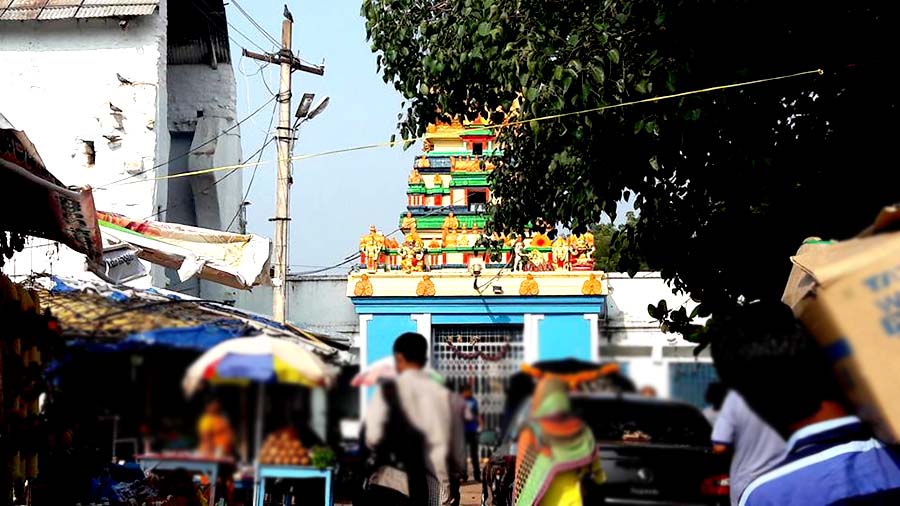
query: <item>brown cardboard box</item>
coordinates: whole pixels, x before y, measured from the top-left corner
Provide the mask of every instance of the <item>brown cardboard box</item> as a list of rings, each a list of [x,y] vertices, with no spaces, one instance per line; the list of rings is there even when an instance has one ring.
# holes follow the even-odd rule
[[[880,438],[887,442],[897,442],[900,435],[900,206],[884,208],[873,225],[856,237],[847,241],[833,242],[808,239],[791,259],[794,265],[782,300],[792,308],[795,314],[816,337],[834,364],[836,374],[851,402],[856,406],[861,417],[873,424]]]

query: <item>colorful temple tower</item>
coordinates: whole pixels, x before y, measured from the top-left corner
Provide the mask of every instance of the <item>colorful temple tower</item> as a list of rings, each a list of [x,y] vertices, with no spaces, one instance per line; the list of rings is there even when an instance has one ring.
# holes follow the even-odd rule
[[[363,367],[390,355],[394,338],[402,332],[417,331],[430,340],[430,363],[452,383],[464,381],[474,385],[488,424],[498,423],[507,378],[525,362],[558,358],[599,359],[600,320],[604,318],[607,288],[604,273],[593,270],[594,237],[589,233],[566,236],[545,225],[534,227],[524,234],[506,233],[485,234],[486,208],[492,197],[488,178],[493,168],[489,157],[503,153],[495,142],[494,129],[478,120],[471,123],[435,124],[428,128],[421,156],[414,163],[408,182],[406,210],[400,214],[396,231],[385,234],[374,226],[360,240],[361,261],[358,271],[349,274],[347,292],[360,318],[360,363]]]

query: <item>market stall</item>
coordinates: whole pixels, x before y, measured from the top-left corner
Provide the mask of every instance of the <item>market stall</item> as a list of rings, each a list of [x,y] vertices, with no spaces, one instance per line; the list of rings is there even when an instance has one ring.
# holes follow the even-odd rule
[[[310,388],[322,388],[330,385],[334,373],[320,358],[303,347],[282,340],[260,337],[231,339],[214,347],[201,356],[186,372],[183,384],[186,395],[192,395],[205,383],[218,384],[255,383],[258,389],[255,425],[254,494],[254,506],[278,505],[266,491],[269,480],[301,480],[324,479],[324,505],[332,505],[332,467],[334,453],[325,448],[312,448],[308,452],[292,430],[282,430],[266,439],[263,446],[265,389],[267,384],[287,384]],[[282,491],[282,502],[286,494]]]

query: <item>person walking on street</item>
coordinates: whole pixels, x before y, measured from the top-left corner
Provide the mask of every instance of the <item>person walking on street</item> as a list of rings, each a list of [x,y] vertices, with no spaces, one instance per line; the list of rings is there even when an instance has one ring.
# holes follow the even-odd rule
[[[466,446],[464,420],[466,405],[465,399],[459,394],[455,392],[450,392],[450,432],[451,436],[450,445],[450,454],[448,460],[448,476],[441,484],[441,506],[459,506],[461,501],[460,485],[466,474]]]
[[[779,463],[784,455],[785,441],[776,431],[757,416],[738,393],[732,390],[726,395],[712,432],[713,451],[717,454],[731,454],[730,477],[730,496],[732,506],[737,506],[743,491],[750,482]]]
[[[841,391],[826,353],[795,318],[788,307],[778,301],[752,303],[741,307],[731,314],[719,316],[710,322],[711,351],[716,368],[724,382],[739,392],[753,411],[787,440],[785,457],[780,464],[753,480],[742,493],[738,506],[811,506],[841,504],[866,505],[900,504],[900,454],[875,438],[871,429],[853,414]]]
[[[448,478],[448,463],[451,447],[451,407],[449,391],[423,370],[427,360],[427,341],[421,334],[405,332],[394,341],[393,350],[398,375],[395,381],[385,384],[375,392],[368,407],[365,420],[365,443],[373,452],[374,468],[368,480],[368,488],[375,491],[371,504],[387,505],[400,504],[438,506],[441,500],[441,483]],[[384,500],[382,492],[390,492],[390,500]],[[400,468],[392,462],[398,458],[403,462]]]
[[[479,448],[479,432],[482,420],[480,414],[478,401],[474,396],[470,385],[467,384],[462,387],[462,395],[465,402],[465,408],[464,417],[465,439],[471,461],[473,472],[473,480],[476,482],[481,482]]]

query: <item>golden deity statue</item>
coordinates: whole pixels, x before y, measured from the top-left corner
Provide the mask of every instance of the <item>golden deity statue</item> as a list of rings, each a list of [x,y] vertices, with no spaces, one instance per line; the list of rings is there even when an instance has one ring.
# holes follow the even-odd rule
[[[415,231],[417,228],[417,223],[416,219],[412,215],[412,213],[408,211],[402,221],[400,226],[401,230],[405,233],[409,233]]]
[[[458,247],[466,247],[470,246],[469,238],[467,230],[465,225],[462,225],[460,229],[458,237],[457,242]]]
[[[443,246],[449,248],[458,246],[458,242],[459,238],[456,227],[448,230],[446,234],[443,242]]]
[[[411,184],[421,184],[423,183],[423,179],[420,174],[418,170],[419,169],[414,168],[408,178],[408,183]]]
[[[447,217],[443,220],[441,228],[445,231],[450,230],[455,230],[459,228],[459,222],[458,218],[456,218],[454,213],[450,212]]]
[[[560,235],[552,244],[552,252],[556,269],[559,270],[563,270],[567,268],[569,263],[569,246],[567,240]]]
[[[426,168],[430,167],[430,162],[427,157],[423,154],[420,158],[417,159],[416,163],[416,167],[421,168]]]
[[[377,231],[376,225],[371,225],[368,234],[362,236],[360,240],[360,250],[365,257],[367,270],[371,273],[377,272],[380,262],[380,258],[385,246],[385,238],[383,234]]]
[[[443,181],[440,175],[441,174],[435,174],[434,178],[433,179],[433,185],[435,188],[442,187],[443,185]]]

